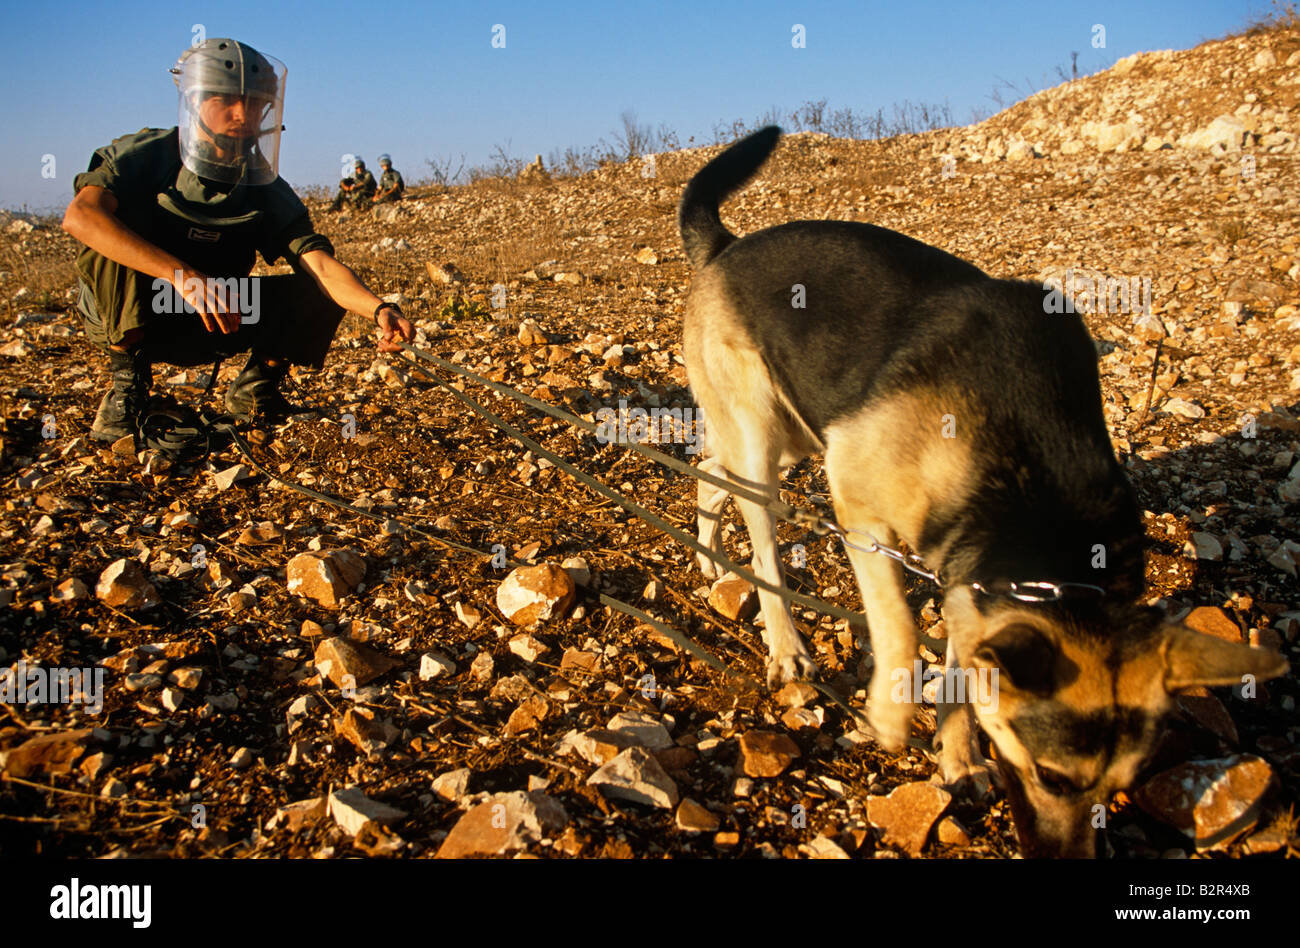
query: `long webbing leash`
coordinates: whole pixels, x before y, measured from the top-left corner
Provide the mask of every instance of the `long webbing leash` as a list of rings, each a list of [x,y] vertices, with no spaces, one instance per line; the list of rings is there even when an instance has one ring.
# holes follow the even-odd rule
[[[159,403],[151,403],[141,417],[135,434],[137,445],[156,451],[169,460],[184,463],[199,463],[206,458],[214,446],[214,435],[223,416],[214,416],[205,411],[198,411],[170,397]],[[206,401],[215,387],[222,359],[216,358],[201,398]]]
[[[660,518],[597,481],[591,479],[563,459],[545,449],[468,396],[413,362],[414,369],[442,386],[490,422],[501,428],[540,456],[545,457],[659,529],[757,585],[770,589],[779,595],[841,617],[859,626],[864,625],[863,616],[765,582],[750,571],[714,553]],[[187,436],[211,445],[215,435],[228,436],[250,466],[269,480],[305,496],[376,522],[392,519],[355,506],[333,495],[287,480],[260,463],[231,417],[186,409],[185,417],[170,428],[170,435],[177,440]],[[763,684],[749,674],[731,668],[690,637],[637,608],[604,593],[596,593],[601,604],[628,615],[658,631],[691,656],[749,688],[760,689]],[[496,554],[435,534],[403,518],[398,520],[405,529],[449,549],[486,559],[492,559]],[[818,682],[808,683],[845,713],[862,733],[873,734],[861,709],[853,708],[840,695]],[[908,744],[929,753],[929,742],[911,737]],[[943,649],[943,643],[924,635],[920,636],[931,648]],[[505,562],[512,567],[530,564],[508,557]],[[206,391],[210,392],[216,375],[215,369]],[[683,465],[688,474],[694,470]]]

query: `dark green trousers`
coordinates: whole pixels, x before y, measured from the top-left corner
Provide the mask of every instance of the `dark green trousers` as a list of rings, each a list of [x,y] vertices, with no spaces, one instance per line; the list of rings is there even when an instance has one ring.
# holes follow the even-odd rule
[[[267,358],[320,369],[345,311],[322,292],[310,274],[298,273],[247,278],[258,281],[257,311],[232,334],[208,331],[197,314],[184,313],[174,293],[168,307],[173,312],[154,312],[151,299],[142,302],[151,308],[140,313],[143,335],[132,348],[141,347],[142,355],[152,363],[160,362],[183,366],[205,365],[241,352],[251,352]],[[93,291],[82,281],[78,306],[88,338],[100,348],[108,349],[108,334],[103,320],[96,311]]]

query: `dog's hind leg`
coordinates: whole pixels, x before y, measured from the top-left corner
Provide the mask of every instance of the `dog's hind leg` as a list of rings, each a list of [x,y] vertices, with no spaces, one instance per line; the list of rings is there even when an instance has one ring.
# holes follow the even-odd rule
[[[720,556],[724,554],[720,528],[721,522],[721,511],[731,494],[723,488],[698,480],[697,516],[698,538],[701,544]],[[717,564],[702,553],[696,553],[701,571],[706,579],[714,580],[720,577],[723,571]],[[698,464],[699,469],[716,476],[730,479],[731,475],[717,458],[707,457]]]
[[[768,647],[767,681],[772,686],[797,679],[813,677],[817,668],[794,625],[787,602],[777,593],[759,588],[758,594],[764,621],[763,638]],[[765,507],[737,496],[736,500],[747,526],[753,550],[751,570],[767,583],[784,588],[784,576],[778,552],[775,519]],[[747,444],[745,460],[731,467],[737,483],[774,499],[778,493],[779,472],[776,457],[765,451],[770,445]]]

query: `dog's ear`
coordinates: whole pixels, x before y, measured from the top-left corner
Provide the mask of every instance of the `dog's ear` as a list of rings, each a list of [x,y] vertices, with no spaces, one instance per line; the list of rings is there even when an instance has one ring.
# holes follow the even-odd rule
[[[1164,662],[1164,686],[1171,693],[1198,686],[1222,686],[1239,685],[1248,674],[1257,680],[1268,680],[1285,674],[1289,668],[1287,660],[1278,652],[1230,642],[1180,626],[1167,626],[1163,634],[1160,647]]]
[[[994,635],[982,642],[973,654],[974,663],[978,666],[998,669],[1006,684],[1017,690],[1044,697],[1053,694],[1077,672],[1072,663],[1064,657],[1044,633],[1028,623],[1014,622],[1005,626]]]

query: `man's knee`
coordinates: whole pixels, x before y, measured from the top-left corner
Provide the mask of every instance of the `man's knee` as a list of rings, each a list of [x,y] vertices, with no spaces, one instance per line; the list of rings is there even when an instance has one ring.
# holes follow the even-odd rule
[[[320,367],[345,313],[344,309],[326,295],[311,276],[301,271],[292,274],[263,277],[262,298],[263,310],[270,317],[261,328],[253,349],[269,358],[281,359],[299,365]]]

